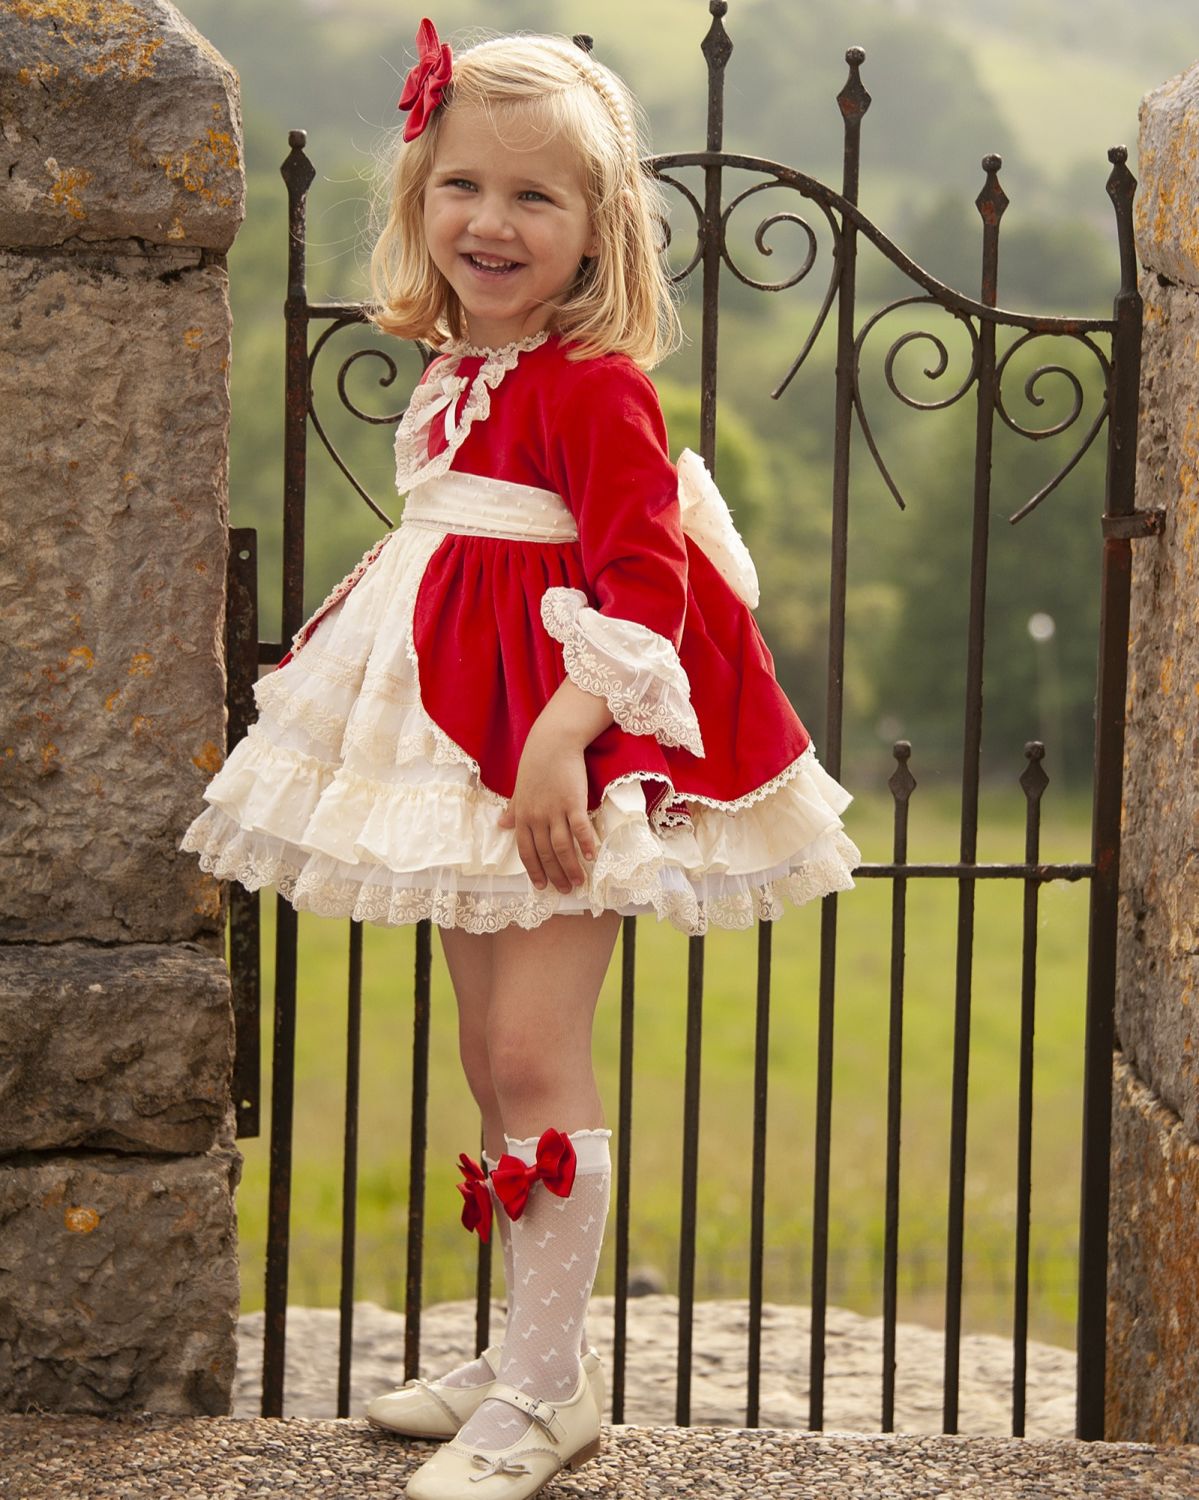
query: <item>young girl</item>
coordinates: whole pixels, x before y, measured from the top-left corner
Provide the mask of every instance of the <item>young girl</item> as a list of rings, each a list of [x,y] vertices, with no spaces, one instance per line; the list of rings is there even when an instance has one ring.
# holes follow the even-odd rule
[[[368,1404],[369,1419],[399,1433],[451,1439],[411,1477],[407,1496],[521,1499],[598,1452],[603,1380],[583,1327],[609,1203],[610,1147],[590,1057],[593,1012],[622,914],[651,913],[690,934],[777,918],[784,907],[850,887],[858,854],[838,818],[850,797],[819,765],[750,612],[758,597],[753,565],[701,460],[688,452],[673,466],[655,390],[645,374],[672,342],[677,327],[658,246],[659,196],[640,166],[636,106],[620,79],[565,39],[526,36],[482,42],[455,58],[426,20],[399,106],[408,115],[390,185],[390,214],[372,256],[376,322],[384,331],[439,348],[397,428],[397,486],[407,497],[400,526],[383,537],[297,634],[285,659],[255,687],[259,716],[204,793],[207,804],[182,841],[215,876],[276,887],[299,909],[392,925],[430,918],[437,924],[458,1003],[461,1059],[484,1124],[484,1164],[461,1158],[465,1226],[501,1238],[509,1309],[503,1345],[433,1381],[415,1381]]]

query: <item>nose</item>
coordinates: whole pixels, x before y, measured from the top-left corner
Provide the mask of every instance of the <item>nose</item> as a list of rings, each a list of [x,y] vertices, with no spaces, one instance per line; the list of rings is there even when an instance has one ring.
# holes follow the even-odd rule
[[[514,233],[503,199],[499,195],[481,192],[474,204],[469,223],[469,231],[479,239],[494,240],[509,240]]]

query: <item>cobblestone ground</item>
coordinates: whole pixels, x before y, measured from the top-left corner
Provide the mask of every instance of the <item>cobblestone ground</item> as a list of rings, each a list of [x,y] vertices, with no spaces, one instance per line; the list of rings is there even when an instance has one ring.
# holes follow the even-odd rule
[[[1199,1495],[1199,1445],[1160,1447],[1061,1440],[926,1436],[905,1437],[745,1429],[614,1427],[605,1429],[605,1448],[597,1460],[545,1487],[541,1500],[669,1500],[675,1497],[794,1497],[798,1500],[1082,1500],[1192,1500]],[[187,1418],[139,1415],[119,1418],[36,1414],[0,1416],[0,1494],[9,1500],[131,1500],[135,1497],[178,1500],[251,1495],[353,1500],[368,1496],[401,1497],[405,1479],[432,1449],[382,1433],[362,1420]]]

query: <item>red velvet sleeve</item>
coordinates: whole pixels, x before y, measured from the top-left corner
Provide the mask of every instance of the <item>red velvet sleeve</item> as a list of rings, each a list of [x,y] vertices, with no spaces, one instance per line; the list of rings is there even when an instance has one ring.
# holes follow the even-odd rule
[[[555,415],[549,464],[555,485],[576,518],[582,561],[596,608],[605,615],[637,622],[666,637],[677,650],[681,637],[687,594],[687,556],[681,524],[677,475],[669,459],[665,426],[656,392],[648,377],[628,360],[603,359],[581,365]]]
[[[690,700],[690,685],[678,655],[687,603],[687,559],[675,468],[670,464],[665,428],[656,393],[648,378],[627,359],[605,357],[564,375],[550,434],[548,466],[554,486],[572,512],[578,529],[580,556],[589,591],[551,587],[542,598],[542,623],[563,648],[566,670],[575,684],[607,701],[617,723],[630,733],[655,736],[663,745],[680,745],[703,757],[701,730]]]

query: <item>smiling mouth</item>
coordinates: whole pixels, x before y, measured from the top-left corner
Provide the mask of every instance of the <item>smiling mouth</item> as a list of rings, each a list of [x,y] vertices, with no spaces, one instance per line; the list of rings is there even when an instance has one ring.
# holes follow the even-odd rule
[[[519,268],[521,263],[490,257],[481,257],[467,252],[465,258],[474,269],[484,273],[499,276],[507,274]]]

